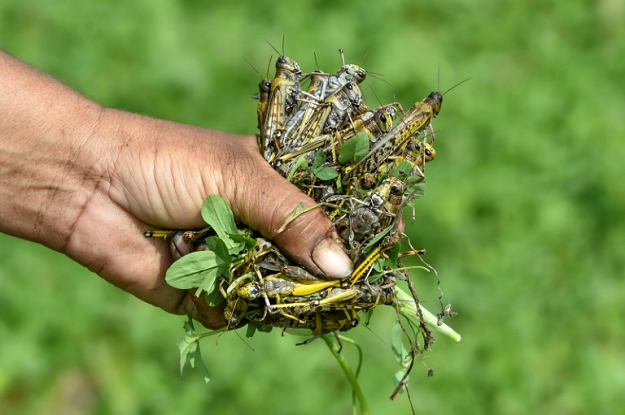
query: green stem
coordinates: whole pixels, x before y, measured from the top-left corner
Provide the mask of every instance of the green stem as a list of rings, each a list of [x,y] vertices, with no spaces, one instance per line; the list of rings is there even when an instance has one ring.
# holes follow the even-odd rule
[[[285,222],[275,233],[280,233],[284,231],[288,225],[301,215],[318,207],[323,206],[335,208],[339,210],[341,206],[330,203],[325,202],[321,202],[307,208],[302,208],[303,204],[301,203],[297,206],[291,215],[287,218]]]
[[[339,335],[339,339],[344,342],[350,343],[357,349],[358,353],[358,362],[356,367],[355,374],[356,379],[358,378],[360,371],[362,367],[363,357],[363,352],[361,347],[353,340],[345,336]],[[353,414],[358,415],[358,409],[356,403],[357,398],[355,391],[352,391],[352,396]]]
[[[345,357],[339,353],[339,347],[338,343],[334,342],[330,334],[322,335],[321,337],[325,342],[331,352],[341,367],[347,378],[355,394],[359,401],[362,415],[368,415],[370,414],[363,391],[358,383],[357,379]]]
[[[435,330],[449,337],[456,342],[461,342],[461,335],[445,324],[439,326],[437,323],[437,317],[422,306],[416,304],[414,299],[409,294],[397,287],[395,287],[396,296],[399,303],[401,314],[408,319],[417,325],[419,324],[417,313],[417,306],[420,308],[424,321]]]
[[[199,340],[203,338],[212,336],[218,334],[222,333],[227,330],[225,329],[227,328],[220,328],[220,329],[209,331],[197,334],[197,340]]]

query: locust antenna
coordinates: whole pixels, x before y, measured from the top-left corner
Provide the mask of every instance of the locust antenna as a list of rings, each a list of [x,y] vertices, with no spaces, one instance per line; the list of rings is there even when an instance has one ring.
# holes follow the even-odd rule
[[[440,91],[440,60],[438,63],[438,74],[437,87],[437,91]]]
[[[342,48],[339,48],[339,52],[341,56],[342,64],[344,66],[346,65],[344,56],[344,52]]]
[[[379,73],[367,71],[367,74],[373,77],[374,78],[386,83],[390,85],[392,83],[385,79],[384,79],[382,75]]]
[[[318,70],[321,70],[319,65],[317,57],[316,52],[314,52],[314,57],[316,65]]]
[[[267,40],[264,36],[263,38],[269,45],[274,51],[280,55],[280,52]]]
[[[367,80],[366,81],[373,93],[377,100],[381,107],[383,105],[379,97],[373,87],[371,83]]]
[[[267,70],[267,80],[269,77],[270,67],[273,56],[274,55],[271,55],[268,63]]]
[[[364,55],[360,64],[361,68],[364,64],[365,60],[368,55],[369,51],[367,50]]]
[[[448,92],[455,88],[456,87],[468,81],[473,78],[469,77],[471,78],[467,78],[460,82],[456,84],[444,92],[442,95],[444,95]]]
[[[261,80],[263,79],[261,74],[259,72],[249,60],[243,55],[242,54],[243,59],[247,62],[261,79]]]

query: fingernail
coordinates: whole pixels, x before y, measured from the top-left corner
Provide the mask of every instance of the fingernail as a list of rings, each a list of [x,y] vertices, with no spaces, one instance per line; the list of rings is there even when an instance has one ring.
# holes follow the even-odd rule
[[[352,261],[336,242],[331,239],[324,239],[312,250],[312,261],[320,268],[323,273],[332,278],[345,278],[351,275],[353,267]]]

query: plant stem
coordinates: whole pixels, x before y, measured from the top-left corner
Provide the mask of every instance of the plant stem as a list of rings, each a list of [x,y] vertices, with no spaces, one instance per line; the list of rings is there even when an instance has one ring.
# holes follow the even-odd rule
[[[435,330],[449,337],[456,342],[461,342],[461,335],[445,324],[439,326],[437,323],[437,317],[422,306],[416,304],[414,299],[409,294],[397,287],[395,287],[396,296],[399,303],[401,314],[418,325],[419,324],[417,316],[417,306],[420,308],[424,321]]]
[[[349,364],[343,355],[339,354],[339,347],[338,343],[334,342],[330,334],[326,334],[321,337],[325,342],[331,352],[341,367],[347,378],[360,404],[361,411],[362,415],[368,415],[370,414],[364,394]]]
[[[197,340],[199,340],[203,338],[208,337],[225,332],[226,330],[225,328],[221,328],[216,330],[211,331],[207,331],[202,333],[197,334]]]

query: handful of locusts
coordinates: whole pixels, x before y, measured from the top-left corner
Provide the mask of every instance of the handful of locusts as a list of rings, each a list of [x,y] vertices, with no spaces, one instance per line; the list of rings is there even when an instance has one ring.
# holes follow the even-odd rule
[[[262,79],[256,94],[260,152],[273,168],[317,202],[334,224],[355,266],[352,276],[340,280],[312,274],[288,260],[276,246],[241,225],[236,225],[228,206],[217,196],[210,196],[202,207],[203,217],[210,227],[197,231],[167,231],[159,235],[169,237],[172,245],[185,243],[191,252],[173,264],[167,276],[168,283],[178,288],[197,289],[197,295],[211,306],[225,302],[224,315],[228,330],[247,324],[249,329],[265,331],[275,327],[291,332],[308,333],[307,343],[326,334],[346,331],[358,326],[363,316],[382,304],[397,308],[401,332],[409,337],[410,348],[402,359],[409,363],[395,393],[404,385],[415,357],[434,342],[430,327],[440,330],[459,341],[460,337],[442,322],[443,317],[455,314],[448,303],[436,316],[419,306],[416,290],[400,260],[405,255],[418,255],[425,267],[435,272],[421,257],[426,251],[414,249],[403,233],[403,209],[414,205],[424,192],[426,163],[435,159],[433,121],[439,114],[443,98],[441,92],[433,92],[405,112],[397,101],[372,109],[366,104],[359,86],[368,73],[358,65],[346,64],[341,50],[344,65],[335,73],[326,73],[319,70],[303,74],[298,64],[283,54],[276,60],[276,73],[274,79]],[[305,213],[305,209],[295,210],[290,219]],[[408,291],[398,288],[398,281],[405,281]],[[155,230],[146,236],[159,236]]]

